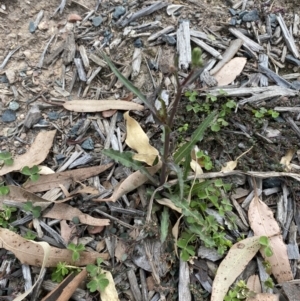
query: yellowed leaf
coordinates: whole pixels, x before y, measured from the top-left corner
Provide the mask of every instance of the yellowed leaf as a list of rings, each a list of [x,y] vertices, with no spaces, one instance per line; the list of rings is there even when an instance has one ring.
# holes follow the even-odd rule
[[[80,112],[99,112],[116,109],[117,110],[123,110],[128,111],[133,110],[142,111],[144,108],[144,106],[131,102],[120,100],[71,100],[73,101],[68,101],[63,104],[64,108],[71,111]]]
[[[114,280],[111,273],[108,271],[104,271],[107,279],[108,279],[109,283],[107,287],[106,287],[104,291],[98,291],[100,292],[101,300],[104,301],[119,301],[118,294],[117,289],[116,291]]]
[[[282,157],[280,163],[285,166],[285,171],[290,171],[292,169],[291,165],[291,161],[295,153],[296,152],[292,149],[289,149],[286,154],[286,155]]]
[[[100,202],[106,201],[110,201],[114,202],[124,195],[134,190],[142,185],[148,181],[148,177],[140,172],[141,171],[137,171],[133,173],[122,182],[114,191],[111,197],[107,199],[93,199],[93,201]],[[153,175],[160,169],[162,165],[161,160],[159,163],[154,166],[146,168],[151,175]]]
[[[228,253],[219,266],[217,273],[214,280],[212,290],[211,301],[223,301],[224,297],[226,294],[230,286],[244,269],[251,259],[253,258],[260,248],[259,240],[260,236],[255,236],[243,240],[233,245],[230,249]]]
[[[203,174],[203,172],[202,168],[198,162],[192,159],[190,163],[190,166],[194,172],[195,172],[196,176]]]
[[[236,167],[238,163],[238,160],[247,153],[254,147],[252,145],[252,147],[243,153],[239,156],[237,157],[235,161],[230,161],[226,163],[224,167],[222,167],[221,172],[229,172],[233,171]]]
[[[0,228],[0,247],[10,251],[19,259],[21,263],[25,264],[39,267],[43,266],[44,254],[43,247],[39,245],[32,241],[26,239],[12,231],[8,230],[9,229]],[[108,253],[88,252],[84,251],[80,253],[80,260],[75,262],[72,259],[72,252],[71,250],[55,248],[56,247],[50,247],[50,252],[45,264],[45,267],[54,267],[60,262],[66,262],[67,264],[79,266],[85,266],[88,264],[94,264],[99,257],[104,259],[108,259],[109,257]]]
[[[174,238],[174,248],[176,256],[179,257],[178,252],[178,248],[177,244],[179,232],[179,228],[180,222],[183,216],[184,215],[181,215],[176,222],[172,229],[172,234]]]
[[[29,290],[20,295],[16,297],[13,301],[21,301],[25,299],[32,291],[37,284],[39,283],[42,278],[43,273],[47,262],[50,254],[50,251],[51,249],[49,244],[45,242],[36,242],[32,241],[32,243],[37,245],[41,247],[43,251],[43,258],[41,267],[39,275],[34,284]]]
[[[214,76],[218,83],[218,86],[224,86],[229,84],[233,82],[237,76],[241,73],[247,61],[247,59],[243,57],[235,57],[223,66]]]
[[[127,145],[138,153],[133,156],[133,159],[140,161],[145,162],[149,165],[152,166],[154,162],[158,155],[158,150],[150,145],[148,136],[145,133],[137,121],[129,116],[129,112],[124,113],[124,118],[126,122],[127,137],[125,141]]]
[[[109,225],[110,221],[109,219],[102,219],[91,217],[90,215],[82,213],[80,210],[64,203],[56,203],[48,212],[43,214],[43,217],[49,218],[58,219],[72,220],[75,216],[78,217],[81,223],[84,224],[95,226],[104,226]]]
[[[182,213],[182,209],[180,208],[175,205],[174,204],[171,200],[166,198],[161,198],[163,199],[156,199],[156,202],[160,204],[168,207],[173,210],[178,211],[176,212]]]
[[[261,285],[260,280],[258,275],[252,275],[248,278],[247,283],[247,287],[251,290],[249,291],[253,291],[255,293],[261,293],[262,289],[261,290]]]
[[[254,233],[254,235],[261,236],[265,236],[269,237],[269,243],[272,249],[273,253],[272,257],[266,257],[263,251],[260,252],[264,258],[269,261],[271,265],[272,273],[276,279],[278,283],[282,283],[293,279],[293,277],[287,253],[287,249],[280,234],[280,228],[276,220],[274,219],[273,214],[269,207],[256,196],[251,201],[248,212],[248,217],[250,226]]]
[[[56,129],[52,131],[44,131],[39,133],[29,149],[25,154],[14,157],[13,165],[9,166],[5,165],[0,170],[0,176],[8,173],[14,171],[19,171],[25,166],[31,167],[35,165],[39,165],[40,163],[44,161],[48,154],[53,142],[56,133]]]

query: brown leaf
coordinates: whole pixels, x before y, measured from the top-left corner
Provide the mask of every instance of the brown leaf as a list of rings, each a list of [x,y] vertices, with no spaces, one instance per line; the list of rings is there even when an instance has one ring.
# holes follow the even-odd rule
[[[260,236],[255,236],[243,240],[233,245],[230,249],[228,253],[219,266],[217,273],[214,280],[212,290],[211,301],[223,301],[224,297],[226,294],[230,286],[245,268],[249,261],[253,258],[260,248],[259,240]]]
[[[235,57],[223,66],[214,76],[218,83],[218,86],[224,86],[229,84],[234,81],[237,76],[241,73],[247,61],[247,59],[243,57]]]
[[[126,254],[127,249],[126,244],[121,240],[119,238],[115,249],[115,257],[117,258],[118,262],[120,262],[124,261],[123,255]]]
[[[13,165],[9,166],[5,165],[0,171],[0,176],[8,173],[14,171],[19,171],[25,166],[31,167],[35,165],[38,165],[44,161],[48,154],[53,142],[56,133],[56,129],[52,131],[45,131],[39,133],[29,149],[25,154],[17,156],[14,159]]]
[[[61,236],[67,244],[69,243],[72,236],[76,230],[76,225],[71,226],[67,224],[66,220],[61,220],[60,222],[60,226]]]
[[[95,176],[103,172],[109,168],[114,164],[110,163],[108,164],[99,166],[95,166],[87,168],[83,168],[74,170],[61,172],[53,174],[45,175],[40,176],[38,180],[34,182],[29,180],[24,186],[28,191],[32,192],[36,192],[47,191],[53,188],[58,187],[60,184],[66,186],[70,184],[74,181],[82,181],[93,176]]]
[[[252,291],[255,293],[261,293],[262,290],[260,280],[258,275],[252,275],[248,278],[247,283],[247,287]]]
[[[276,279],[278,283],[282,283],[293,279],[293,277],[287,253],[287,249],[280,234],[280,228],[276,220],[274,219],[273,214],[269,207],[256,196],[255,196],[251,202],[249,207],[248,214],[249,223],[251,228],[256,236],[265,236],[269,237],[269,243],[272,249],[273,253],[272,257],[266,257],[263,251],[261,251],[262,256],[269,261],[271,265],[272,273]]]
[[[142,185],[146,182],[148,181],[148,177],[140,172],[141,171],[137,171],[133,173],[122,182],[115,190],[110,198],[106,199],[93,199],[93,201],[98,202],[106,201],[110,201],[114,202],[124,195],[134,190]],[[157,165],[150,167],[146,168],[151,175],[154,175],[161,167],[162,163],[160,161]]]
[[[78,217],[81,223],[84,224],[95,226],[104,226],[109,225],[110,221],[109,219],[104,219],[94,218],[87,214],[82,213],[80,210],[64,203],[56,203],[48,212],[43,214],[43,217],[56,219],[60,219],[71,220],[75,217]]]
[[[257,294],[254,298],[247,298],[247,301],[279,301],[279,295],[272,294],[268,293],[259,293],[261,294]]]
[[[43,262],[44,254],[43,248],[39,245],[31,241],[25,239],[19,235],[7,229],[0,228],[0,247],[10,251],[24,264],[41,267]],[[50,247],[50,252],[49,256],[45,265],[47,267],[55,267],[60,262],[65,262],[70,265],[81,266],[85,266],[88,264],[94,264],[97,258],[109,259],[108,253],[88,252],[85,251],[80,253],[80,260],[75,262],[72,259],[72,251],[65,249],[61,249],[53,247]]]
[[[123,110],[128,111],[132,110],[141,111],[144,109],[144,106],[131,102],[124,101],[120,100],[74,100],[66,102],[63,105],[65,109],[72,111],[79,112],[101,112],[114,109],[117,110]]]

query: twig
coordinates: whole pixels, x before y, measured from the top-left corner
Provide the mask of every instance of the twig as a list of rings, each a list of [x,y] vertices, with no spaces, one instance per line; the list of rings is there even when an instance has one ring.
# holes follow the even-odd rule
[[[15,52],[21,48],[21,46],[20,46],[15,49],[9,52],[7,56],[5,58],[3,62],[0,66],[0,70],[1,70],[5,67],[8,62],[10,58]]]

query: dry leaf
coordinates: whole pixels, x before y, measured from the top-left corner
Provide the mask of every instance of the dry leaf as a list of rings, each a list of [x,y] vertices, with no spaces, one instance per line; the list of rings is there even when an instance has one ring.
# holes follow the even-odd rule
[[[178,213],[182,213],[182,209],[178,207],[175,205],[174,204],[171,200],[166,198],[161,198],[163,199],[156,199],[156,202],[162,205],[164,205],[172,209],[173,210],[177,211]]]
[[[233,245],[230,249],[228,253],[219,266],[217,273],[214,280],[212,290],[211,301],[222,301],[228,290],[230,286],[245,268],[249,262],[255,255],[258,251],[260,249],[259,236],[255,236],[243,240]]]
[[[296,152],[292,149],[291,149],[287,151],[286,155],[281,158],[280,164],[284,165],[285,167],[285,171],[290,171],[292,169],[291,165],[291,161],[295,153]]]
[[[119,301],[118,294],[117,289],[116,291],[114,280],[111,273],[107,271],[104,271],[105,275],[109,282],[108,286],[106,287],[104,291],[100,291],[101,301]]]
[[[60,226],[61,236],[66,243],[67,244],[69,243],[72,236],[72,233],[73,235],[75,231],[76,233],[76,225],[71,226],[67,224],[68,223],[64,220],[61,220],[60,222]]]
[[[42,246],[38,245],[34,242],[26,239],[19,235],[7,229],[0,228],[0,247],[10,251],[19,259],[21,263],[29,265],[41,267],[43,262],[44,254]],[[89,252],[84,252],[86,251],[80,253],[80,260],[76,262],[72,261],[72,251],[65,249],[61,249],[53,247],[50,247],[50,253],[48,258],[45,264],[45,267],[55,267],[60,262],[65,262],[70,265],[82,266],[86,266],[88,264],[94,264],[97,258],[109,259],[109,255],[107,253]]]
[[[243,153],[239,156],[237,157],[235,161],[230,161],[226,163],[224,167],[222,167],[221,172],[228,172],[233,171],[236,167],[238,163],[238,160],[247,153],[254,147],[252,145],[252,147]]]
[[[53,188],[59,187],[59,185],[69,186],[73,181],[78,181],[78,182],[82,181],[99,174],[110,168],[114,163],[110,163],[108,164],[99,166],[95,166],[87,168],[83,168],[74,170],[61,172],[53,174],[45,175],[40,176],[38,180],[34,182],[29,180],[24,186],[28,191],[32,192],[36,192],[47,191]]]
[[[25,166],[31,167],[35,165],[38,165],[44,161],[48,154],[53,142],[56,133],[56,129],[52,131],[44,131],[39,133],[29,149],[25,154],[14,157],[14,161],[13,165],[9,166],[5,165],[0,170],[0,176],[8,173],[14,171],[19,171]]]
[[[115,257],[117,258],[118,262],[123,262],[124,260],[124,259],[123,255],[126,254],[127,249],[126,245],[122,240],[118,239],[117,244],[115,250]]]
[[[141,171],[137,171],[133,173],[122,182],[115,190],[110,198],[106,199],[93,199],[93,201],[98,202],[106,201],[110,201],[114,202],[124,195],[134,190],[142,185],[146,182],[148,181],[148,177],[140,172]],[[151,175],[154,175],[161,167],[162,163],[160,161],[157,165],[150,167],[146,168]]]
[[[282,283],[293,279],[293,277],[287,253],[287,249],[280,234],[280,228],[276,220],[274,219],[273,214],[269,207],[256,196],[251,201],[248,212],[248,217],[250,226],[254,233],[254,235],[261,236],[265,236],[269,237],[269,242],[273,252],[273,254],[270,258],[265,256],[264,252],[261,252],[263,257],[271,263],[272,273],[276,279],[278,283]]]
[[[247,59],[243,57],[235,57],[223,66],[214,76],[218,83],[218,86],[224,86],[229,84],[233,82],[237,76],[241,73],[247,61]]]
[[[90,215],[82,213],[80,210],[64,203],[56,203],[48,212],[43,214],[43,217],[56,219],[60,219],[71,220],[75,217],[79,217],[78,218],[82,224],[85,224],[95,226],[104,226],[109,225],[110,221],[109,219],[102,219],[91,217]]]
[[[42,263],[39,275],[34,285],[32,285],[30,289],[17,297],[12,301],[21,301],[25,299],[27,295],[29,295],[37,284],[39,283],[42,278],[43,273],[46,266],[46,264],[48,260],[51,248],[49,244],[45,242],[38,242],[30,241],[34,244],[39,246],[43,251],[42,259]],[[0,240],[2,240],[2,237],[0,237]]]
[[[138,153],[133,156],[133,159],[140,161],[145,162],[149,165],[152,166],[154,162],[158,155],[158,150],[149,144],[149,139],[137,121],[129,116],[129,112],[124,113],[124,118],[126,121],[126,128],[127,132],[126,143],[130,148],[134,150]]]
[[[65,109],[72,111],[79,112],[100,112],[110,110],[123,110],[128,111],[132,110],[141,111],[144,109],[144,106],[131,102],[119,100],[74,100],[66,102],[63,105]]]
[[[260,280],[258,275],[252,275],[248,278],[247,282],[247,286],[250,290],[251,291],[255,292],[256,293],[261,293],[262,291]]]
[[[279,301],[279,295],[276,295],[268,293],[259,293],[261,294],[257,294],[254,298],[247,298],[247,300],[245,301]]]
[[[56,172],[54,171],[50,168],[46,166],[38,165],[39,170],[39,174],[42,175],[52,174]]]

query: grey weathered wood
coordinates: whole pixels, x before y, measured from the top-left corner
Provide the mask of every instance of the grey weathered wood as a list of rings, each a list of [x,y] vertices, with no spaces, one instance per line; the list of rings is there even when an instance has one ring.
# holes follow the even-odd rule
[[[190,32],[190,36],[202,39],[203,40],[209,40],[209,39],[206,33],[200,31],[192,30],[191,28]]]
[[[300,107],[274,107],[274,110],[280,112],[300,112]]]
[[[84,46],[85,45],[81,45],[79,46],[79,50],[83,63],[83,64],[87,71],[90,68],[89,63],[89,59],[87,55],[86,50]]]
[[[227,49],[222,55],[222,60],[218,62],[218,63],[211,71],[210,69],[210,74],[212,75],[218,72],[225,64],[231,60],[238,51],[242,45],[243,44],[243,40],[239,39],[234,39],[236,40],[231,41],[230,45]]]
[[[288,258],[291,260],[299,260],[300,256],[299,251],[297,240],[297,227],[294,222],[292,222],[289,229],[289,242],[287,246],[287,248]]]
[[[116,24],[122,27],[123,27],[132,22],[138,19],[138,18],[146,16],[154,12],[167,6],[170,3],[164,2],[155,2],[155,3],[149,6],[144,8],[133,14],[128,18],[124,18],[118,21]]]
[[[52,35],[50,39],[46,45],[42,53],[38,64],[37,63],[37,68],[42,68],[44,61],[45,56],[49,47],[55,36],[56,35]]]
[[[220,52],[216,50],[212,47],[208,45],[204,42],[201,40],[197,38],[192,37],[191,40],[196,44],[202,48],[204,50],[209,53],[214,57],[220,60],[224,59],[223,58]]]
[[[299,58],[299,53],[293,37],[289,31],[287,27],[281,14],[279,13],[277,16],[277,20],[281,27],[283,36],[285,40],[286,44],[288,48],[293,54],[296,58]]]
[[[99,67],[94,70],[93,71],[89,78],[88,77],[86,84],[87,82],[87,86],[88,84],[89,86],[92,81],[98,74],[102,69],[102,67]]]
[[[130,285],[130,288],[132,292],[135,299],[135,301],[143,301],[142,299],[142,295],[140,290],[139,287],[136,276],[133,270],[131,269],[127,271],[127,274]]]
[[[293,30],[293,35],[296,36],[298,35],[298,26],[300,22],[300,19],[298,14],[296,14],[294,15]]]
[[[259,65],[264,66],[262,67],[268,68],[268,56],[265,54],[259,54]],[[267,87],[268,85],[268,78],[263,74],[261,74],[260,81],[260,86],[263,87]]]
[[[175,30],[175,27],[172,25],[171,25],[151,35],[147,40],[150,42],[156,40],[156,39],[164,34],[167,34]]]
[[[284,113],[283,116],[287,123],[289,123],[289,124],[299,138],[300,138],[300,130],[298,126],[295,122],[292,117],[290,117],[288,113]]]
[[[80,80],[86,82],[87,79],[86,74],[86,73],[83,67],[82,60],[79,58],[74,58],[74,62],[77,69],[78,75]]]
[[[132,79],[135,79],[138,75],[140,71],[142,59],[142,49],[140,48],[135,48],[134,51],[132,61],[132,71],[131,75]]]
[[[190,275],[189,270],[188,263],[180,259],[179,274],[178,296],[178,301],[190,301],[192,300],[191,293],[189,288],[190,282]]]
[[[183,68],[186,69],[188,68],[191,61],[191,49],[190,36],[189,21],[185,20],[183,20],[179,25],[179,27],[177,31],[177,51],[179,55],[178,61],[179,69]]]
[[[238,38],[243,40],[245,46],[248,46],[252,51],[257,52],[264,50],[264,48],[260,45],[257,43],[253,41],[238,30],[239,29],[233,28],[229,28],[229,30],[232,34]]]

